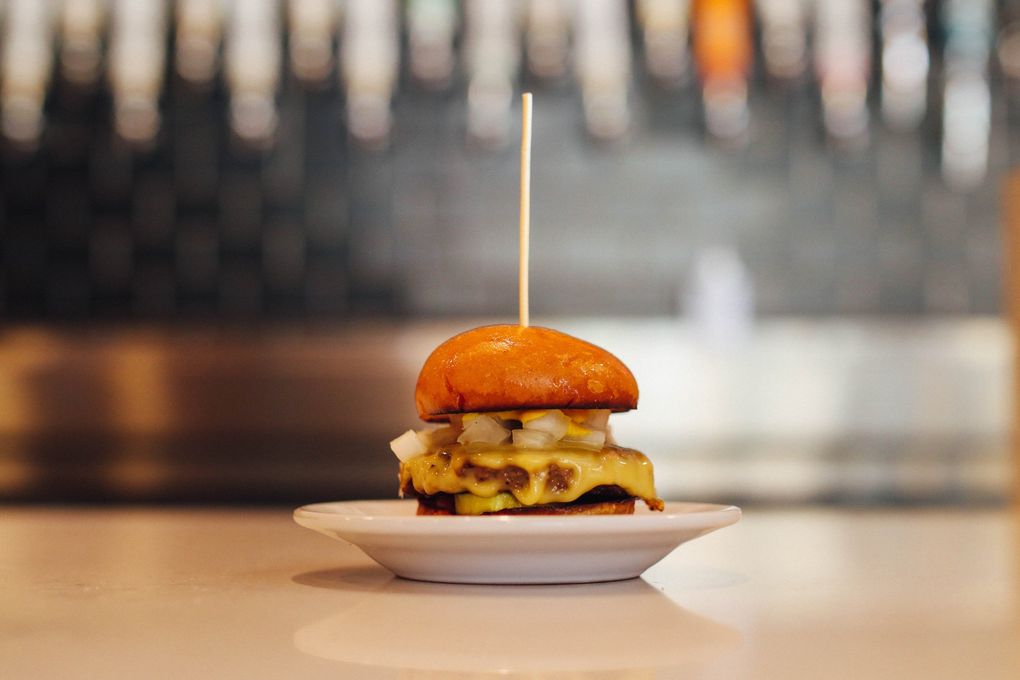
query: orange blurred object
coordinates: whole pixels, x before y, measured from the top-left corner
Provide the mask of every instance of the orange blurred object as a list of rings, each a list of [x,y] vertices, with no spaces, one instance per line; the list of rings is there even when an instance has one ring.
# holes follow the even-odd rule
[[[693,7],[692,35],[694,52],[700,76],[705,83],[714,80],[743,80],[747,78],[753,59],[753,53],[750,8],[747,0],[695,0]]]

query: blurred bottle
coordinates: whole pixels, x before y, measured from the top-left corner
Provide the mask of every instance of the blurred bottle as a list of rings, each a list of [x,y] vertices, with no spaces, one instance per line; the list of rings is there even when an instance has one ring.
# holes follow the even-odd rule
[[[761,44],[765,67],[769,76],[779,81],[792,81],[801,78],[805,73],[808,61],[807,48],[807,5],[810,0],[756,0],[755,4],[761,25]]]
[[[1001,29],[997,43],[997,54],[1001,69],[1013,88],[1020,84],[1020,17],[1016,17]]]
[[[167,5],[163,0],[115,0],[111,10],[109,74],[114,103],[114,128],[119,136],[137,148],[148,148],[154,143],[160,128],[159,100],[162,91],[165,60]]]
[[[333,66],[333,45],[336,22],[336,3],[332,0],[290,0],[287,6],[288,12],[288,45],[290,68],[294,75],[306,85],[323,86],[327,81]]]
[[[1014,126],[1020,119],[1020,3],[1013,3],[1002,12],[1002,25],[996,41],[996,54],[999,67],[1003,76],[1003,85],[1002,92],[1004,96],[1007,126]]]
[[[229,92],[229,115],[231,128],[237,140],[249,148],[262,149],[270,147],[273,143],[279,117],[276,99],[281,69],[279,6],[272,0],[233,0],[230,10],[225,39],[224,71],[227,88]]]
[[[44,127],[43,107],[50,80],[53,58],[55,4],[46,0],[9,0],[3,25],[3,39],[0,48],[0,125],[4,136],[13,146],[29,151],[36,148]]]
[[[569,8],[565,0],[529,0],[528,5],[525,32],[525,47],[528,71],[539,79],[550,80],[561,78],[566,74],[569,60],[570,36],[570,17]]]
[[[924,10],[924,0],[883,0],[881,5],[882,73],[881,105],[883,117],[888,125],[894,128],[908,130],[915,129],[923,118],[926,110],[929,67],[929,51]]]
[[[64,0],[60,20],[60,65],[63,76],[68,82],[80,87],[91,87],[99,81],[102,58],[102,40],[106,11],[106,3],[102,0]]]
[[[830,140],[842,148],[858,148],[868,142],[869,114],[867,106],[868,81],[871,65],[871,14],[870,3],[859,0],[818,0],[815,9],[815,69],[821,92],[824,124]]]
[[[451,82],[455,63],[454,44],[458,21],[458,9],[453,0],[409,0],[406,7],[406,16],[408,40],[408,53],[410,72],[415,81],[426,89],[433,90],[445,89]]]
[[[944,57],[945,79],[943,95],[942,170],[947,183],[960,190],[970,190],[981,184],[987,173],[987,169],[991,120],[991,95],[988,79],[988,61],[992,46],[993,32],[993,6],[991,0],[946,0],[942,17],[946,40]]]
[[[385,147],[389,142],[393,121],[391,102],[396,86],[399,67],[399,27],[396,0],[349,0],[344,6],[340,62],[342,79],[345,90],[348,133],[354,142],[363,148],[377,149]]]
[[[638,21],[641,25],[644,47],[645,65],[649,73],[661,87],[671,88],[682,85],[688,79],[690,58],[688,48],[689,30],[690,0],[638,0],[635,7]]]
[[[586,129],[595,141],[611,142],[623,138],[630,126],[630,109],[629,96],[631,73],[631,48],[627,6],[623,0],[589,0],[575,4],[575,71],[581,90]]]
[[[750,9],[747,0],[695,0],[693,14],[693,47],[702,86],[706,128],[713,137],[731,144],[746,144],[750,117],[748,102],[748,80],[753,56]]]
[[[509,138],[514,86],[520,66],[520,52],[518,30],[520,4],[503,0],[466,0],[464,7],[465,17],[465,41],[463,51],[464,65],[468,80],[467,129],[469,141],[485,147],[498,148],[507,145]]]
[[[176,9],[175,66],[178,75],[186,82],[201,89],[209,88],[215,78],[219,63],[219,53],[222,35],[222,4],[205,0],[177,0]]]
[[[1013,0],[1002,7],[999,14],[1000,29],[995,41],[997,59],[1006,83],[1009,95],[1015,103],[1020,93],[1020,1]]]

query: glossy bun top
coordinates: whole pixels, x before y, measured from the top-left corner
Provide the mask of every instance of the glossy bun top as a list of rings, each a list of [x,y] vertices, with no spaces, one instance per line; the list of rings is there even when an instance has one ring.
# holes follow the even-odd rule
[[[543,327],[510,325],[493,325],[476,328],[454,336],[437,347],[424,363],[417,382],[415,396],[419,416],[425,421],[447,421],[451,414],[474,412],[553,408],[566,409],[607,409],[625,411],[637,407],[638,389],[634,376],[618,358],[600,347],[561,332]]]

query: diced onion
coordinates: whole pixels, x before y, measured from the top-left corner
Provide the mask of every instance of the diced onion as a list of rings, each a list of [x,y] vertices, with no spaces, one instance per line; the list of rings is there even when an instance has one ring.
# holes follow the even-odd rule
[[[510,431],[501,425],[497,419],[487,415],[480,415],[466,424],[462,433],[457,437],[457,441],[464,444],[478,443],[493,444],[499,444],[507,440],[510,436]]]
[[[527,430],[531,430],[540,431],[548,434],[555,440],[561,439],[566,435],[571,419],[558,410],[550,410],[540,417],[523,422],[523,427]]]
[[[564,444],[578,445],[587,448],[602,449],[606,441],[606,433],[598,430],[591,430],[588,434],[584,435],[567,438],[563,440]]]
[[[414,430],[409,430],[404,433],[390,442],[390,447],[393,452],[402,462],[406,462],[411,459],[424,453],[428,450],[425,445]]]
[[[606,409],[596,409],[590,411],[588,418],[584,421],[583,425],[589,429],[605,431],[607,429],[610,410]]]
[[[512,441],[514,446],[521,448],[551,448],[557,440],[549,434],[540,430],[520,429],[516,429],[512,431]]]
[[[439,428],[422,430],[417,433],[423,444],[430,449],[448,445],[456,441],[461,429],[450,426]]]

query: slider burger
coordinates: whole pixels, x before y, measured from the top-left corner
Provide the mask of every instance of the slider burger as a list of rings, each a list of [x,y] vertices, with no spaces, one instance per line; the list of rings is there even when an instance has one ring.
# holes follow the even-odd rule
[[[417,431],[409,430],[390,443],[399,460],[400,495],[418,499],[418,515],[553,514],[633,514],[636,498],[653,510],[663,510],[663,502],[656,496],[652,464],[643,453],[615,445],[608,427],[609,413],[631,410],[637,406],[638,390],[634,376],[618,358],[601,348],[561,332],[539,327],[497,324],[466,331],[440,344],[427,359],[417,380],[415,397],[419,416],[434,426]]]

